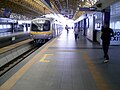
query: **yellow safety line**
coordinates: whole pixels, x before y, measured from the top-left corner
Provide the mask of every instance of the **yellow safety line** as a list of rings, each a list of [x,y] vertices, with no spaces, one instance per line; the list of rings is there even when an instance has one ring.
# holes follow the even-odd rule
[[[62,50],[54,49],[50,49],[46,51],[51,51],[52,50],[54,52],[82,52],[79,50],[66,50],[60,49]]]
[[[26,71],[30,68],[41,55],[49,48],[47,47],[50,47],[57,38],[56,38],[48,44],[36,55],[27,63],[18,71],[10,78],[2,85],[1,84],[0,90],[11,90],[9,89],[13,87],[13,84],[14,86],[17,81],[18,80],[19,80]]]
[[[86,62],[87,62],[88,66],[88,68],[89,68],[92,75],[96,83],[97,89],[98,90],[110,90],[106,82],[101,75],[99,71],[98,73],[96,66],[95,66],[90,58],[86,52],[81,53],[83,54],[83,57]]]
[[[50,62],[50,60],[45,60],[46,57],[54,54],[46,54],[41,58],[40,62]]]

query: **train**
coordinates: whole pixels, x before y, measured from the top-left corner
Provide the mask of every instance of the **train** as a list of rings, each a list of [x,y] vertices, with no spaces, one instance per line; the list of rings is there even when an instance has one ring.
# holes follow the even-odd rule
[[[39,42],[37,41],[44,42],[45,40],[49,40],[58,36],[62,33],[63,27],[61,22],[60,21],[53,18],[49,18],[43,17],[42,18],[38,18],[34,19],[31,21],[31,26],[30,33],[32,40],[33,38],[35,42]]]

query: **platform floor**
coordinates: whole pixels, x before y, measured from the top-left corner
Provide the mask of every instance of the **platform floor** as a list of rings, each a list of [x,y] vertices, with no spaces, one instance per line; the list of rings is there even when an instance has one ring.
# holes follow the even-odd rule
[[[52,40],[47,44],[42,47],[32,55],[32,57],[26,58],[31,60],[27,63],[18,71],[3,84],[1,85],[0,90],[120,90],[120,54],[119,56],[120,50],[120,46],[111,46],[109,50],[110,60],[108,63],[103,63],[104,58],[103,57],[103,53],[102,49],[100,45],[96,43],[94,43],[86,39],[86,37],[80,36],[79,40],[76,42],[74,39],[73,31],[70,31],[67,36],[66,30],[62,32],[64,33],[59,37],[53,40]]]

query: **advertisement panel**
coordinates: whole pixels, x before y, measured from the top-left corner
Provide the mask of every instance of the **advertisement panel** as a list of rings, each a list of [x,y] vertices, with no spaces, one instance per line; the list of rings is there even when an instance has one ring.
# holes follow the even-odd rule
[[[120,45],[120,30],[118,29],[113,30],[114,32],[114,37],[111,38],[111,45]]]

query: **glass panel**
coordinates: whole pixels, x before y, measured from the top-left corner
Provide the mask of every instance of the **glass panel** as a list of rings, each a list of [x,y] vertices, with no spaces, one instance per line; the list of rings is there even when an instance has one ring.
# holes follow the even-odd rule
[[[46,19],[44,23],[37,22],[33,22],[31,26],[31,30],[34,31],[49,31],[50,29],[50,21],[47,20]]]
[[[0,29],[2,29],[2,25],[0,25]]]

